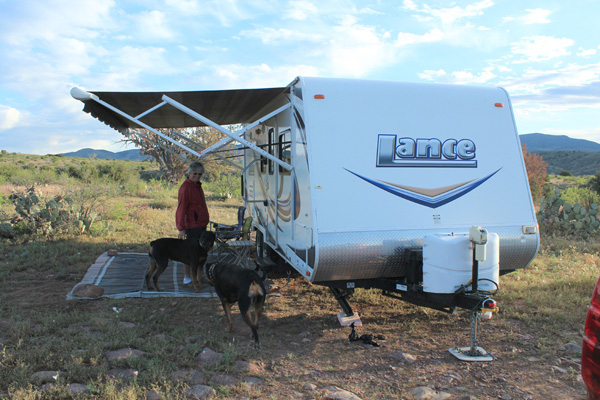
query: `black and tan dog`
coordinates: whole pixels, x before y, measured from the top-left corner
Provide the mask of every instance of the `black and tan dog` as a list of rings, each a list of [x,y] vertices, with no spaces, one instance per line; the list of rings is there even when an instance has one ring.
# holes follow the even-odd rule
[[[201,278],[202,278],[203,267],[206,261],[208,252],[212,247],[215,240],[215,233],[210,231],[203,232],[199,238],[187,239],[183,240],[175,238],[162,238],[155,240],[150,243],[149,259],[149,265],[146,274],[145,279],[148,290],[152,290],[151,277],[154,284],[154,288],[159,292],[158,280],[160,276],[168,266],[169,259],[180,262],[191,266],[192,282],[194,287],[197,291],[202,288]]]
[[[208,280],[212,282],[221,301],[228,323],[228,331],[232,330],[231,308],[237,302],[244,322],[251,328],[256,348],[260,347],[258,332],[258,327],[259,319],[262,313],[267,292],[260,276],[256,271],[243,268],[234,264],[222,263],[216,263],[206,267],[206,275]]]

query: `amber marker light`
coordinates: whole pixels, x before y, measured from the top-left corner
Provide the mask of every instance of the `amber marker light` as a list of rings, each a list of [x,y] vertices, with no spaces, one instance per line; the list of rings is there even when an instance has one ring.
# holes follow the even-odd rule
[[[315,94],[314,97],[316,99],[325,99],[325,96],[322,94]]]
[[[495,103],[495,107],[501,108],[505,106],[504,105],[503,103]]]

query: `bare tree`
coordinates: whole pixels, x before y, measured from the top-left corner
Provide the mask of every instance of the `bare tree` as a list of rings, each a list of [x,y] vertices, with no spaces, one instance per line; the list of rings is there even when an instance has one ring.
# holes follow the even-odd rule
[[[159,135],[145,129],[130,129],[123,142],[133,144],[142,149],[140,153],[152,157],[158,164],[161,171],[165,173],[167,179],[171,182],[175,183],[181,180],[190,163],[197,160],[197,156]],[[199,153],[203,150],[223,139],[227,136],[212,127],[176,128],[162,128],[157,131],[168,137]],[[234,172],[235,168],[234,164],[239,163],[240,147],[236,146],[236,142],[232,142],[202,160],[206,170],[205,174],[211,179],[217,179],[221,174]],[[240,126],[233,126],[230,130],[236,131]]]

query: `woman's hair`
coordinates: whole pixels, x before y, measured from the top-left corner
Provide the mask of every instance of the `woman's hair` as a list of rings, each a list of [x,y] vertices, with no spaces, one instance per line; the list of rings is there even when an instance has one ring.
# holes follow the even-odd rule
[[[186,177],[189,177],[190,173],[195,172],[200,172],[202,175],[204,172],[204,167],[202,163],[197,161],[198,162],[193,162],[189,165],[188,170],[186,174]]]

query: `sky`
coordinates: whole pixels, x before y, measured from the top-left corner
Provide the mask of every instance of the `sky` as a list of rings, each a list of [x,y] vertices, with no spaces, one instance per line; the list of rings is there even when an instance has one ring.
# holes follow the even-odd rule
[[[462,84],[505,88],[510,94],[519,134],[538,132],[600,142],[600,0],[475,0],[471,1],[419,0],[308,0],[0,0],[0,150],[29,154],[55,154],[86,148],[120,151],[133,148],[123,146],[121,135],[81,111],[84,104],[69,95],[72,87],[98,91],[169,91],[283,87],[299,76],[385,80],[409,82]]]

